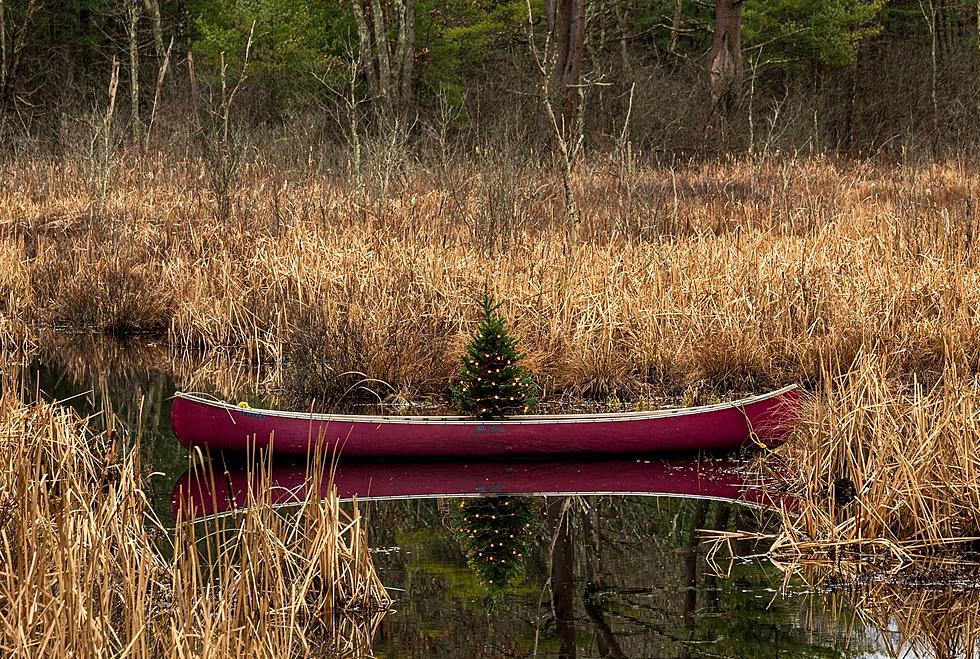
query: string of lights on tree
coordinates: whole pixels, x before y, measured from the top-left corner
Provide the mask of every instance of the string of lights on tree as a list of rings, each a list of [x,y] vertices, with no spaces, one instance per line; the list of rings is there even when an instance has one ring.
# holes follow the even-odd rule
[[[509,334],[505,319],[498,313],[499,306],[487,292],[481,299],[482,319],[473,338],[468,345],[462,361],[458,384],[452,387],[453,398],[457,408],[463,413],[487,420],[497,419],[517,413],[529,413],[536,407],[536,400],[534,384],[529,374],[519,362],[525,356],[517,351],[517,340]]]
[[[538,502],[530,497],[479,497],[462,501],[453,514],[452,524],[461,547],[469,565],[486,589],[489,603],[498,602],[505,591],[522,577],[527,555],[533,544],[541,515]]]

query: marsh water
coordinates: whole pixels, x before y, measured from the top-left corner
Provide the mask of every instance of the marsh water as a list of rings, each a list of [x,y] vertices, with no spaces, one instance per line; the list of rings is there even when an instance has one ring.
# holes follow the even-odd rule
[[[923,644],[908,648],[919,632],[899,625],[900,613],[860,610],[855,595],[830,589],[814,590],[765,559],[766,539],[732,541],[729,551],[711,555],[700,530],[773,531],[779,525],[775,513],[765,507],[696,496],[685,477],[733,479],[737,464],[694,456],[666,462],[651,456],[573,465],[549,463],[360,463],[337,471],[367,513],[372,554],[381,578],[396,601],[392,612],[352,624],[348,631],[355,654],[394,657],[663,657],[892,656],[956,656]],[[189,456],[175,439],[169,425],[169,397],[178,389],[210,392],[226,398],[275,403],[277,375],[261,364],[249,366],[218,355],[207,359],[180,358],[149,340],[127,342],[82,337],[61,341],[56,349],[39,350],[22,367],[27,394],[67,401],[86,415],[106,408],[138,439],[145,469],[153,470],[154,509],[166,525],[174,525],[174,494],[189,465]],[[520,556],[507,564],[511,577],[504,586],[487,583],[503,568],[489,571],[467,539],[480,535],[475,511],[500,514],[517,532],[495,556]],[[526,486],[497,489],[485,496],[468,482],[510,482],[501,473],[540,474],[542,497]],[[386,497],[375,500],[358,484],[367,481],[394,483]],[[594,494],[599,469],[605,494]]]

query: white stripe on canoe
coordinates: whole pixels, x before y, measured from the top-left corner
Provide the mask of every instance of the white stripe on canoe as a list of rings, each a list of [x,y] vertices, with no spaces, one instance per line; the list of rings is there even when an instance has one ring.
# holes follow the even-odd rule
[[[412,495],[361,496],[358,495],[339,497],[338,501],[342,503],[363,502],[367,503],[424,499],[464,499],[520,496],[539,497],[593,496],[695,499],[735,504],[750,508],[762,510],[770,509],[778,510],[780,506],[732,497],[694,494],[690,493],[613,491],[579,492],[546,491],[540,492],[516,492],[426,494]],[[197,522],[227,518],[243,513],[249,506],[236,506],[234,508],[217,513],[203,514],[195,516],[189,520]],[[301,501],[278,502],[271,504],[271,509],[280,510],[290,508],[297,508],[305,504]],[[199,504],[191,503],[190,508]]]
[[[738,409],[781,396],[798,388],[795,383],[774,391],[738,400],[696,407],[670,408],[648,411],[567,415],[525,415],[499,420],[479,420],[463,416],[397,416],[343,415],[274,410],[259,408],[241,408],[231,403],[210,400],[193,394],[176,392],[175,396],[203,405],[245,415],[258,415],[279,418],[328,422],[333,421],[372,424],[398,423],[413,424],[494,425],[498,424],[515,425],[559,424],[570,423],[591,423],[607,421],[640,421],[698,414],[729,409]]]

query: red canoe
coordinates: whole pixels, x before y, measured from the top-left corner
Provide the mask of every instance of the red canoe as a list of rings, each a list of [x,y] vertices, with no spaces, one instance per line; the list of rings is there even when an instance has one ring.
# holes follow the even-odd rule
[[[272,443],[276,454],[307,454],[318,443],[347,457],[386,456],[413,457],[584,454],[617,454],[674,451],[730,450],[750,443],[755,439],[770,447],[784,441],[796,423],[799,407],[799,393],[795,384],[770,393],[736,401],[698,407],[639,412],[578,415],[527,415],[500,421],[479,421],[464,417],[421,417],[332,415],[245,408],[178,392],[172,404],[171,421],[176,437],[187,447],[206,447],[213,451],[242,452],[253,447],[261,449]]]
[[[272,466],[265,486],[254,468],[251,473],[244,466],[187,471],[178,479],[173,492],[173,513],[186,520],[233,512],[247,506],[251,500],[278,505],[290,505],[305,502],[314,487],[316,496],[324,496],[334,487],[340,499],[376,500],[436,497],[460,497],[510,495],[537,495],[542,496],[591,495],[677,496],[728,501],[759,506],[778,507],[780,502],[771,500],[758,484],[748,481],[742,474],[744,463],[714,459],[663,460],[654,458],[547,462],[522,460],[502,462],[390,462],[386,461],[356,462],[342,461],[317,481],[310,478],[306,464]]]

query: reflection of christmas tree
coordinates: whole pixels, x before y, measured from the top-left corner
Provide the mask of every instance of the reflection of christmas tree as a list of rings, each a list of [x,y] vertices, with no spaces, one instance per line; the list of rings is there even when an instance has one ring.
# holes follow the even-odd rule
[[[498,307],[485,292],[481,301],[483,317],[475,335],[467,347],[466,355],[462,359],[460,383],[452,388],[453,397],[457,407],[462,413],[469,413],[481,419],[501,418],[510,414],[532,411],[535,406],[534,384],[529,375],[519,362],[524,356],[516,350],[517,340],[510,335],[503,317],[497,314]]]
[[[481,497],[462,501],[452,514],[451,524],[470,567],[478,576],[488,592],[488,601],[493,602],[498,601],[501,595],[521,577],[528,552],[533,544],[540,514],[536,500],[526,497]]]

